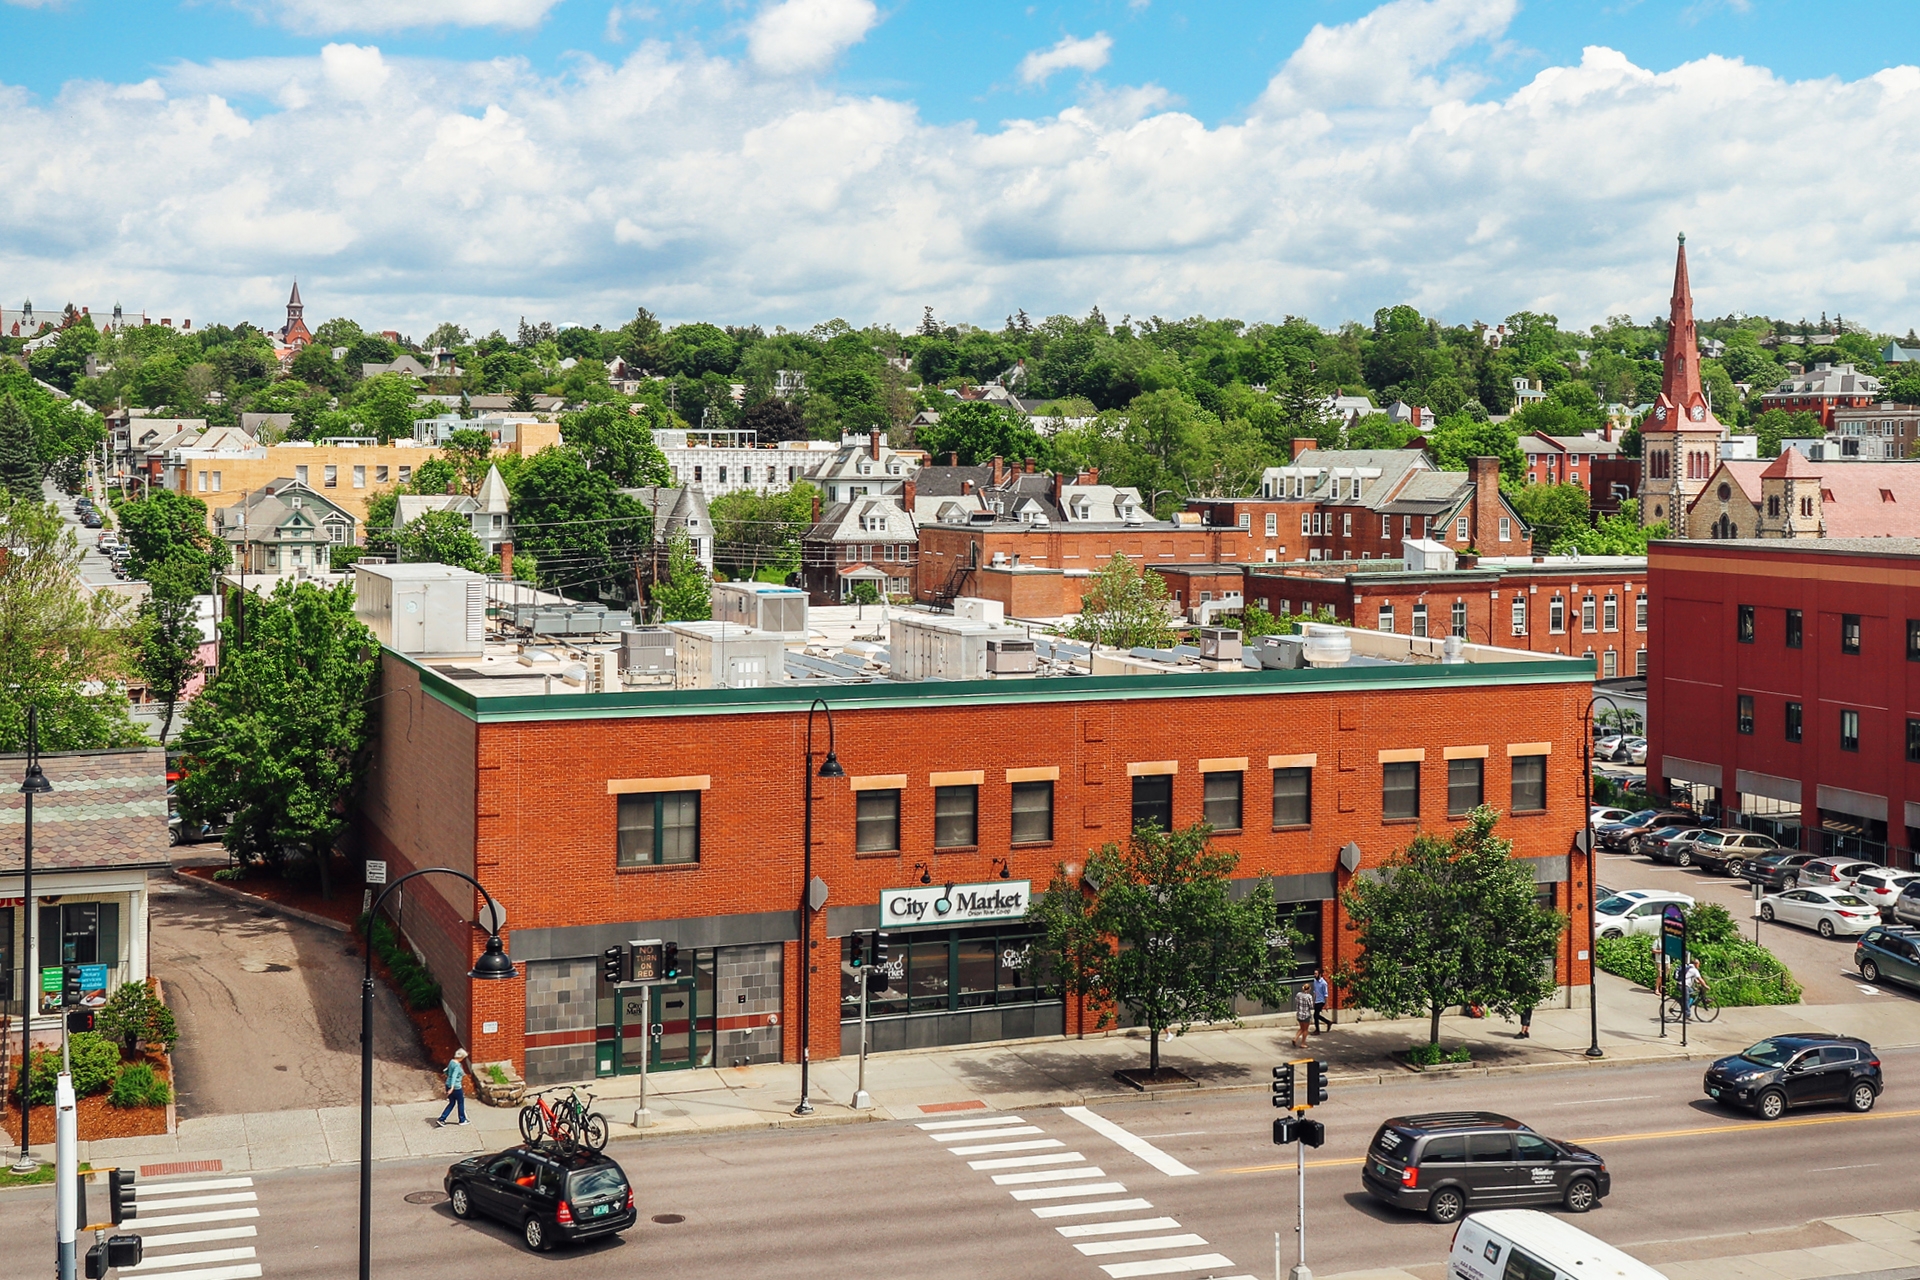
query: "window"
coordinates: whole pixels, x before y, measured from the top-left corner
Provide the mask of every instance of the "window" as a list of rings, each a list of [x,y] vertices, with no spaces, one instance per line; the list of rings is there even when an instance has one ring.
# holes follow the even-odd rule
[[[1500,517],[1498,527],[1498,537],[1501,542],[1511,541],[1512,526],[1510,517]]]
[[[939,786],[935,791],[935,829],[934,844],[936,848],[970,847],[977,844],[978,787],[974,785]]]
[[[1392,517],[1389,515],[1382,515],[1382,522],[1381,537],[1384,539],[1390,539],[1392,534]]]
[[[1595,598],[1589,593],[1583,598],[1581,606],[1581,624],[1583,632],[1592,633],[1596,631],[1596,605]]]
[[[409,482],[411,475],[412,467],[409,465],[399,465],[397,471],[398,482],[403,484]]]
[[[694,863],[699,860],[700,791],[681,791],[619,796],[617,866],[638,866]]]
[[[1801,515],[1804,518],[1811,519],[1813,514],[1813,501],[1811,496],[1803,496],[1800,503]]]
[[[1841,651],[1845,654],[1858,655],[1861,650],[1861,615],[1842,614],[1841,627]]]
[[[1920,762],[1920,719],[1907,718],[1906,723],[1906,759],[1910,762]]]
[[[1050,781],[1014,783],[1012,787],[1012,828],[1011,843],[1016,844],[1034,844],[1051,842],[1053,838],[1053,794],[1054,784]]]
[[[1501,1276],[1501,1280],[1553,1280],[1559,1274],[1555,1267],[1532,1257],[1518,1248],[1509,1250],[1509,1255]]]
[[[1637,676],[1646,676],[1648,667],[1648,655],[1645,649],[1636,650],[1635,659],[1635,670]]]
[[[1556,595],[1550,602],[1549,621],[1550,632],[1554,634],[1562,634],[1565,630],[1565,602],[1563,598]]]
[[[1412,617],[1412,634],[1416,637],[1426,637],[1428,633],[1427,620],[1427,606],[1423,603],[1418,603],[1413,606]]]
[[[1419,815],[1420,767],[1419,762],[1394,762],[1383,765],[1383,820],[1417,819]]]
[[[1737,616],[1737,638],[1740,643],[1750,644],[1755,642],[1756,634],[1755,609],[1753,605],[1738,605]]]
[[[1452,604],[1451,615],[1451,635],[1465,639],[1467,635],[1467,610],[1464,601],[1457,601]]]
[[[222,491],[222,471],[215,470],[211,473],[212,489],[215,493]]]
[[[1464,543],[1469,540],[1469,518],[1462,516],[1455,521],[1455,540]]]
[[[1380,607],[1377,625],[1377,630],[1384,632],[1393,632],[1395,628],[1395,619],[1393,605],[1389,604]]]
[[[1512,757],[1511,808],[1513,812],[1532,812],[1546,810],[1547,755],[1523,755]]]
[[[1311,520],[1310,513],[1304,512],[1301,515],[1301,532],[1302,536],[1310,536],[1311,532]]]
[[[1739,695],[1737,699],[1737,729],[1740,734],[1751,735],[1754,731],[1754,698],[1750,695]]]
[[[1618,674],[1618,655],[1614,649],[1610,648],[1602,656],[1602,678],[1609,679],[1615,678]]]
[[[309,469],[307,465],[302,464],[295,466],[294,470],[296,482],[304,485],[309,483]]]
[[[366,467],[362,465],[355,465],[352,469],[352,483],[354,488],[361,489],[366,488]]]
[[[99,964],[114,968],[120,965],[120,904],[112,902],[96,903],[70,903],[40,907],[35,936],[40,966],[44,968],[68,964]]]
[[[344,544],[346,537],[346,527],[338,523],[329,523],[327,530],[331,542],[337,544]]]
[[[1448,781],[1448,816],[1461,817],[1482,803],[1484,796],[1484,759],[1455,759],[1447,761]]]
[[[1527,603],[1524,597],[1517,597],[1512,601],[1511,618],[1512,635],[1517,636],[1525,636],[1527,632]]]
[[[1319,536],[1322,532],[1322,513],[1316,512],[1312,516],[1312,533]],[[1331,513],[1327,514],[1327,525],[1330,530],[1331,518]]]
[[[1342,514],[1342,535],[1350,537],[1352,533],[1352,512],[1347,512]]]
[[[1615,596],[1610,593],[1603,602],[1602,629],[1607,632],[1614,632],[1618,630],[1618,602]]]
[[[323,487],[337,487],[338,473],[338,466],[329,464],[323,467]]]
[[[1269,538],[1277,537],[1278,519],[1277,513],[1268,512],[1265,517],[1265,536]]]
[[[1238,831],[1242,825],[1242,808],[1243,774],[1237,771],[1208,772],[1204,777],[1204,815],[1206,822],[1218,831]]]
[[[1858,711],[1844,710],[1840,714],[1840,746],[1843,751],[1859,752],[1860,719]]]
[[[1250,529],[1251,513],[1242,511],[1238,515],[1238,527],[1242,529]]]
[[[1799,702],[1787,702],[1785,706],[1784,721],[1784,736],[1786,741],[1797,743],[1803,740],[1803,705]]]
[[[1139,775],[1132,779],[1132,824],[1134,828],[1155,824],[1163,831],[1173,831],[1173,811],[1172,798],[1173,776],[1169,774]]]
[[[1646,631],[1648,627],[1648,603],[1646,594],[1642,592],[1637,595],[1636,604],[1635,629],[1639,631]]]
[[[1780,504],[1779,495],[1767,495],[1767,515],[1769,519],[1778,519],[1780,512]]]
[[[388,482],[389,478],[389,467],[385,465],[377,465],[375,468],[375,483],[383,484]]]
[[[1798,649],[1803,648],[1803,615],[1801,610],[1790,609],[1785,611],[1785,644],[1787,648]],[[1910,649],[1911,645],[1911,626],[1910,628]]]
[[[1273,769],[1272,806],[1272,825],[1277,828],[1309,826],[1312,819],[1312,769],[1305,766]]]
[[[856,852],[886,852],[899,850],[900,808],[900,791],[896,789],[858,791],[856,809]]]

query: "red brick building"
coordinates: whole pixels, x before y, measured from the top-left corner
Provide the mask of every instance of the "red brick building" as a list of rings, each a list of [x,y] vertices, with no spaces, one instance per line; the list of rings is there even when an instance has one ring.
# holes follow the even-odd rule
[[[1808,372],[1788,378],[1760,396],[1760,411],[1775,409],[1816,414],[1823,428],[1834,426],[1836,410],[1865,409],[1877,404],[1883,393],[1883,385],[1877,377],[1860,372],[1850,363],[1835,364],[1821,363]]]
[[[1789,543],[1773,540],[1654,543],[1649,556],[1649,592],[1660,627],[1651,654],[1648,685],[1649,777],[1774,832],[1785,842],[1910,867],[1920,843],[1920,539],[1861,538]]]
[[[1337,966],[1353,958],[1336,899],[1350,877],[1340,850],[1357,844],[1362,868],[1380,864],[1420,829],[1446,832],[1475,797],[1509,812],[1500,828],[1534,869],[1544,896],[1576,921],[1556,964],[1561,985],[1586,981],[1587,865],[1569,850],[1582,819],[1578,729],[1592,678],[1583,664],[1472,648],[1462,665],[1411,660],[1412,642],[1351,632],[1355,651],[1389,659],[1325,668],[849,684],[777,679],[764,688],[552,694],[511,660],[420,666],[389,651],[383,658],[380,752],[355,821],[367,856],[387,859],[392,873],[443,864],[476,875],[507,909],[506,940],[522,976],[470,985],[463,976],[484,945],[471,889],[448,876],[408,884],[404,929],[442,983],[456,1031],[478,1061],[514,1060],[538,1083],[634,1068],[648,1020],[667,1028],[651,1059],[655,1069],[797,1058],[804,763],[809,702],[819,693],[833,706],[832,742],[847,779],[816,779],[814,872],[830,889],[812,924],[812,1054],[823,1059],[844,1051],[839,955],[849,933],[958,905],[970,924],[896,928],[891,939],[891,994],[876,1006],[873,1040],[882,1049],[1001,1040],[1077,1031],[1081,1014],[1048,994],[1035,975],[1024,904],[1063,867],[1075,874],[1086,852],[1148,817],[1182,827],[1209,816],[1245,878],[1271,874],[1286,914],[1311,940],[1296,964]],[[651,995],[601,979],[602,951],[653,938],[676,942],[686,976]],[[830,730],[817,718],[813,745],[824,752]]]

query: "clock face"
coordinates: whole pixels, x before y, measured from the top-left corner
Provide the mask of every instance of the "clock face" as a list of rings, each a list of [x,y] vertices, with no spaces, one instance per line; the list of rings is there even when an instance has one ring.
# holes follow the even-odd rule
[[[1668,415],[1667,410],[1665,406],[1658,406],[1655,411],[1655,415],[1658,420],[1665,421]]]
[[[1704,420],[1705,414],[1705,407],[1702,405],[1695,405],[1691,411],[1691,417],[1696,421]]]

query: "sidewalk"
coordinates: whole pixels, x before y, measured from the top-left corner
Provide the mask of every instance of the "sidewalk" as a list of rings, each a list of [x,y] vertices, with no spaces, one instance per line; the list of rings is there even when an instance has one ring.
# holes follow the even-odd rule
[[[1145,1066],[1148,1048],[1139,1034],[1114,1035],[887,1054],[868,1059],[867,1086],[875,1107],[862,1113],[851,1108],[858,1062],[849,1057],[813,1065],[809,1091],[815,1114],[795,1118],[800,1072],[795,1063],[651,1073],[647,1117],[636,1116],[641,1084],[635,1075],[588,1084],[616,1139],[718,1130],[849,1123],[923,1116],[927,1110],[1084,1105],[1142,1096],[1113,1079],[1115,1069]],[[1693,1026],[1684,1049],[1676,1027],[1661,1039],[1652,994],[1604,974],[1600,986],[1602,1059],[1588,1059],[1589,1019],[1586,1009],[1537,1009],[1531,1040],[1515,1040],[1516,1025],[1495,1019],[1443,1018],[1442,1043],[1470,1045],[1475,1061],[1451,1073],[1486,1074],[1543,1070],[1590,1070],[1623,1063],[1703,1061],[1737,1051],[1765,1035],[1800,1030],[1824,1030],[1867,1036],[1880,1048],[1920,1044],[1920,1003],[1891,999],[1858,1004],[1730,1009],[1710,1026]],[[358,1108],[348,1106],[182,1120],[177,1134],[84,1143],[84,1160],[126,1164],[218,1159],[227,1171],[332,1165],[358,1161]],[[1273,1065],[1293,1057],[1291,1018],[1269,1018],[1237,1028],[1200,1029],[1162,1043],[1162,1062],[1186,1072],[1203,1091],[1267,1090]],[[378,1159],[450,1156],[496,1149],[517,1140],[517,1110],[490,1108],[469,1097],[469,1126],[437,1128],[438,1101],[376,1106],[373,1151]],[[1348,1023],[1313,1039],[1310,1053],[1330,1062],[1335,1083],[1376,1083],[1412,1075],[1389,1055],[1425,1037],[1425,1019]],[[1160,1090],[1165,1096],[1190,1096],[1194,1089]]]
[[[1920,1213],[1902,1212],[1818,1220],[1803,1226],[1767,1232],[1633,1247],[1628,1251],[1674,1280],[1837,1280],[1840,1276],[1863,1280],[1914,1280],[1920,1276]],[[1445,1261],[1411,1267],[1335,1273],[1323,1280],[1444,1280],[1447,1269]],[[1763,1243],[1768,1236],[1790,1237],[1794,1247],[1755,1252],[1717,1252]]]

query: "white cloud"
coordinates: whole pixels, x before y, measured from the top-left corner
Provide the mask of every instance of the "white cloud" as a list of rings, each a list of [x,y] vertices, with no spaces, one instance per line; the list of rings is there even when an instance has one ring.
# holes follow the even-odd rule
[[[830,65],[844,50],[861,41],[879,17],[873,0],[781,0],[764,8],[748,27],[748,56],[756,67],[771,74],[786,75],[820,71]]]
[[[526,28],[538,25],[559,0],[411,0],[272,0],[265,11],[275,21],[303,35],[328,35],[349,32],[382,32],[438,26]]]
[[[1113,40],[1103,32],[1087,38],[1066,36],[1048,49],[1031,51],[1020,61],[1018,73],[1022,82],[1030,86],[1042,86],[1055,73],[1072,68],[1090,73],[1105,66],[1109,60]]]
[[[1447,0],[1389,9],[1417,38],[1368,18],[1309,36],[1244,121],[1206,125],[1153,86],[1096,92],[1055,116],[933,126],[908,102],[836,92],[805,76],[643,41],[615,65],[584,58],[551,79],[512,59],[456,63],[395,58],[367,44],[334,43],[313,56],[183,65],[136,85],[75,81],[49,102],[0,84],[12,141],[0,154],[0,278],[10,295],[221,321],[274,321],[296,270],[311,311],[419,332],[450,316],[480,331],[527,316],[621,322],[640,303],[669,318],[806,326],[828,316],[911,324],[929,301],[945,316],[995,322],[1010,310],[1234,315],[1251,321],[1301,313],[1331,324],[1404,300],[1457,322],[1545,309],[1571,325],[1664,311],[1675,231],[1687,231],[1698,303],[1705,312],[1839,313],[1900,333],[1920,321],[1920,206],[1903,169],[1884,160],[1920,146],[1920,69],[1796,82],[1724,57],[1655,70],[1601,47],[1497,97],[1464,88],[1504,29]],[[1809,154],[1846,179],[1844,197],[1781,166]]]

